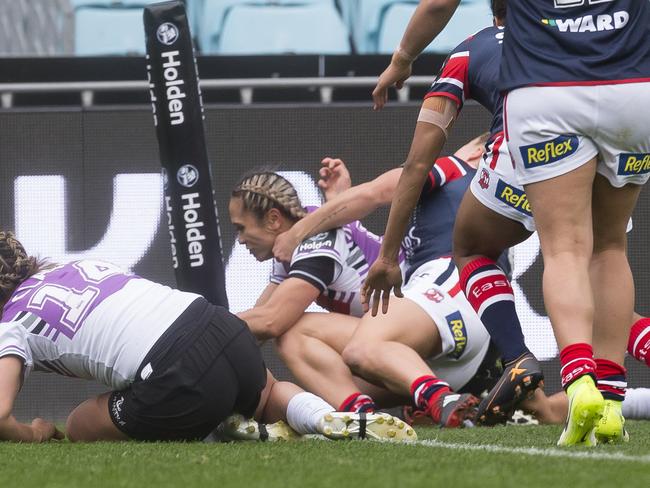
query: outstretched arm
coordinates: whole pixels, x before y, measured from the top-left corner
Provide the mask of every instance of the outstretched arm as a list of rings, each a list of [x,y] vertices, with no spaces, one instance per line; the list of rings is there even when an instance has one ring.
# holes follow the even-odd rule
[[[411,76],[412,64],[415,59],[424,49],[446,26],[459,4],[461,0],[421,0],[412,17],[401,40],[400,45],[393,55],[390,64],[380,76],[372,94],[375,110],[381,109],[388,100],[388,88],[394,85],[399,89],[403,86],[404,81]]]
[[[4,440],[24,442],[42,442],[53,438],[62,439],[63,435],[53,424],[37,417],[30,425],[19,423],[12,414],[14,401],[20,389],[23,364],[23,359],[16,356],[2,356],[0,360],[0,440]]]

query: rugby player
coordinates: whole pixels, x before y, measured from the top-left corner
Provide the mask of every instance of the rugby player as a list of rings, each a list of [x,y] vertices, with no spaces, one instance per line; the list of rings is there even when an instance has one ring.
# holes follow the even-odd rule
[[[308,314],[278,340],[280,354],[303,386],[318,393],[343,410],[375,410],[375,401],[384,406],[396,396],[386,397],[386,389],[398,396],[400,402],[411,402],[433,419],[435,423],[448,427],[461,426],[466,419],[474,417],[475,394],[482,393],[491,379],[495,382],[501,372],[496,365],[498,354],[490,347],[489,336],[460,291],[457,272],[451,260],[451,234],[455,213],[482,154],[484,140],[483,136],[464,146],[452,156],[438,159],[423,191],[407,241],[408,270],[405,298],[396,302],[388,315],[376,317],[366,314],[361,320],[332,314]],[[391,201],[401,170],[396,168],[368,183],[344,192],[298,222],[275,240],[274,253],[282,259],[289,257],[304,238],[361,217]],[[326,174],[332,180],[345,170],[342,161],[325,158]],[[380,391],[353,377],[351,373],[385,389]]]
[[[13,404],[26,376],[34,370],[99,381],[113,390],[83,402],[69,416],[66,423],[66,434],[71,441],[126,440],[202,440],[233,412],[271,423],[283,418],[299,433],[322,433],[332,438],[355,437],[387,437],[390,429],[372,419],[362,421],[348,414],[339,415],[323,400],[291,383],[276,381],[264,365],[260,351],[246,324],[223,308],[212,305],[199,295],[176,290],[125,272],[110,263],[92,260],[83,260],[61,265],[49,264],[29,255],[11,232],[0,232],[0,440],[38,442],[64,437],[53,424],[38,418],[30,424],[19,423],[12,414]]]
[[[338,314],[306,314],[278,340],[278,351],[302,386],[326,398],[331,404],[340,404],[339,410],[366,411],[393,406],[397,402],[413,402],[398,385],[393,389],[398,395],[389,395],[385,390],[352,376],[345,362],[345,350],[353,340],[366,350],[367,355],[362,360],[375,384],[391,383],[396,371],[405,371],[404,359],[400,351],[382,354],[382,341],[387,331],[393,333],[392,342],[399,341],[415,344],[414,349],[421,351],[432,337],[436,343],[445,336],[441,330],[431,329],[430,320],[444,316],[444,307],[427,301],[438,296],[430,286],[411,286],[410,281],[404,289],[405,299],[394,299],[384,324],[383,316],[372,317],[369,313],[360,320]],[[380,206],[390,204],[401,170],[397,169],[388,172],[372,181],[346,191],[339,188],[322,207],[309,214],[276,238],[273,250],[276,259],[282,261],[290,259],[295,249],[304,238],[367,215]],[[450,232],[443,230],[454,222],[444,215],[448,199],[437,199],[438,206],[425,207],[423,201],[429,193],[428,183],[417,213],[418,221],[438,223],[435,228],[424,225],[422,229],[411,228],[406,238],[411,274],[435,282],[437,274],[425,274],[433,269],[422,259],[451,238]],[[465,367],[461,361],[446,364],[441,370],[440,356],[436,359],[427,358],[427,364],[444,380],[460,391],[478,394],[492,390],[502,369],[498,364],[494,348],[489,348],[479,368]],[[539,422],[547,424],[563,424],[568,410],[568,399],[563,391],[547,397],[539,387],[530,398],[521,397],[518,407],[533,414]],[[453,181],[461,177],[456,165],[464,159],[473,167],[481,164],[480,151],[471,150],[471,144],[458,150],[452,159],[439,157],[431,175],[431,181]],[[631,419],[650,419],[650,388],[629,389],[623,404],[623,410]],[[349,172],[341,159],[324,158],[319,186],[327,192],[333,186],[341,186],[340,179],[350,184]],[[416,409],[409,414],[421,422],[425,409]],[[364,334],[357,335],[357,331],[364,321],[368,325]],[[509,269],[507,260],[500,259],[500,269]],[[424,332],[423,337],[415,339],[414,330]],[[507,417],[503,414],[498,417],[504,422],[512,417],[512,412]]]
[[[570,397],[569,415],[558,445],[593,444],[597,441],[611,442],[627,439],[621,408],[626,382],[623,361],[633,314],[634,285],[625,253],[625,230],[642,185],[647,181],[649,169],[644,162],[650,153],[650,137],[646,130],[649,114],[635,108],[648,105],[650,72],[650,5],[630,0],[553,0],[541,1],[524,0],[510,4],[507,15],[508,27],[500,73],[500,90],[509,93],[504,106],[505,136],[515,163],[518,182],[523,185],[533,209],[545,262],[544,297],[560,350],[563,385]],[[383,73],[374,94],[376,109],[384,103],[386,88],[409,77],[412,60],[441,29],[448,17],[434,26],[430,21],[438,8],[451,13],[459,3],[455,0],[423,1],[416,11],[393,58],[400,70],[392,66]],[[384,292],[386,302],[393,283],[384,269],[370,270],[365,294]],[[389,220],[385,241],[394,250],[393,232],[401,230]],[[402,198],[392,221],[398,222],[412,198]],[[443,138],[447,122],[443,110],[436,111],[444,116],[435,118],[441,126],[439,138]]]

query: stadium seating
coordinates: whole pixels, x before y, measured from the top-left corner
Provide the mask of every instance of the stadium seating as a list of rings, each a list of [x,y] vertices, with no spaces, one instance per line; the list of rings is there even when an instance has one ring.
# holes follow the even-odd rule
[[[347,29],[334,6],[329,3],[319,2],[314,4],[266,5],[237,5],[230,8],[225,14],[218,45],[213,52],[210,46],[203,52],[233,55],[262,54],[281,54],[285,53],[302,54],[349,54],[351,51]]]
[[[488,1],[474,0],[472,1],[464,1],[448,25],[425,50],[431,52],[448,53],[467,37],[481,29],[492,25],[492,17]],[[391,54],[401,40],[404,31],[415,9],[418,2],[408,2],[394,3],[385,7],[382,11],[380,17],[380,23],[377,38],[377,53]]]
[[[203,0],[202,12],[197,37],[201,51],[206,53],[211,52],[215,52],[219,43],[220,31],[223,25],[224,18],[227,12],[234,6],[244,4],[260,6],[276,6],[281,7],[289,5],[325,4],[334,6],[334,0],[276,0],[272,1],[264,0]]]
[[[80,6],[75,11],[75,54],[85,56],[137,54],[141,55],[145,53],[145,43],[144,28],[142,18],[142,10],[137,8],[110,8],[86,6]]]

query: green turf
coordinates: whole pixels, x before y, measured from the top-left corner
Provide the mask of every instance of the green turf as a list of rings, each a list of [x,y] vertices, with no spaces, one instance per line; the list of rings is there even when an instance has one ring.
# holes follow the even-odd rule
[[[418,428],[420,439],[431,439],[446,446],[400,445],[354,441],[341,442],[313,441],[278,443],[184,444],[180,443],[104,443],[81,445],[62,442],[39,445],[0,443],[0,486],[31,487],[157,487],[288,487],[428,487],[525,487],[538,486],[547,488],[574,487],[650,487],[650,422],[629,422],[628,424],[631,435],[630,443],[622,446],[601,446],[591,449],[561,449],[554,447],[561,428],[544,426],[484,428],[456,430]],[[624,454],[626,459],[565,458],[564,453],[571,455],[580,451],[606,458]],[[466,445],[498,446],[505,453],[451,448]],[[529,448],[540,449],[539,453],[529,456],[516,451]]]

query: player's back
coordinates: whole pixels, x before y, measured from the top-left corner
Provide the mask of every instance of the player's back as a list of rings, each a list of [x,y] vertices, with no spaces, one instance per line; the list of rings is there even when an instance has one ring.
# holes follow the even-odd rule
[[[0,332],[0,342],[11,343],[13,339],[18,347],[23,347],[35,369],[99,381],[114,388],[122,388],[130,384],[144,357],[153,345],[174,321],[199,295],[182,292],[128,273],[109,263],[91,260],[83,260],[55,267],[32,276],[21,284],[4,307]]]
[[[405,246],[407,253],[408,268],[406,274],[408,279],[413,271],[423,264],[444,256],[450,256],[452,252],[452,237],[455,218],[462,199],[476,171],[464,161],[454,156],[439,158],[436,162],[424,187],[413,215],[412,224],[407,234]]]
[[[572,85],[622,83],[650,80],[650,2],[643,0],[519,0],[508,4],[504,53],[500,75],[500,89],[505,90],[532,85]]]

